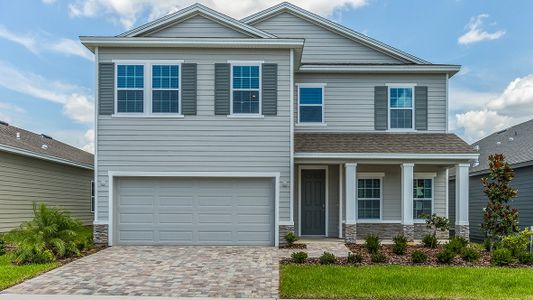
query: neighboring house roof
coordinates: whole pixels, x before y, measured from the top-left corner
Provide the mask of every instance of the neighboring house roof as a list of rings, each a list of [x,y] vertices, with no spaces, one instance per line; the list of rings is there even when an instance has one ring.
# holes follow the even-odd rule
[[[253,25],[258,22],[272,17],[284,12],[290,13],[305,19],[341,35],[361,43],[379,51],[386,53],[394,57],[398,57],[410,63],[419,64],[431,64],[429,62],[374,39],[322,17],[318,15],[287,2],[284,2],[251,15],[241,20],[244,23]]]
[[[489,169],[488,158],[490,154],[498,153],[502,153],[505,155],[506,161],[514,167],[533,165],[533,119],[523,123],[513,126],[501,131],[492,134],[472,144],[474,148],[479,148],[479,163],[477,166],[473,166],[470,170],[471,173],[482,173]]]
[[[424,133],[420,134],[412,133],[326,133],[295,133],[294,143],[296,153],[369,153],[415,154],[465,154],[469,155],[476,154],[475,150],[460,138],[454,134],[438,133]]]
[[[88,169],[93,169],[94,157],[92,154],[53,139],[51,137],[35,133],[16,127],[4,123],[0,123],[0,151],[3,151],[37,158],[75,166]]]

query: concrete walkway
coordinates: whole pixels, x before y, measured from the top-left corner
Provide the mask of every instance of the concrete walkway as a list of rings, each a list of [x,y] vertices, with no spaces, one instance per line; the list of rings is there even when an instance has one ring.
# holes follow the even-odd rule
[[[308,253],[308,257],[312,258],[319,257],[325,252],[329,252],[333,254],[338,257],[346,257],[349,251],[349,250],[345,245],[344,239],[324,238],[318,239],[301,239],[296,243],[302,243],[307,245],[307,249],[280,249],[279,252],[281,258],[289,258],[293,252],[302,251]]]

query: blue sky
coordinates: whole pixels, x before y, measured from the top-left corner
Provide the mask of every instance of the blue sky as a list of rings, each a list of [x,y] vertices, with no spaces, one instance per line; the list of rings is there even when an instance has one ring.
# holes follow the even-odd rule
[[[292,2],[370,36],[434,63],[460,64],[464,69],[450,80],[450,105],[449,128],[470,142],[474,141],[492,132],[531,118],[533,111],[533,12],[533,1],[523,0],[513,1],[512,5],[503,1],[477,0],[416,0],[408,1],[386,0],[297,0]],[[47,133],[70,144],[90,150],[93,146],[94,63],[91,55],[78,41],[79,35],[114,35],[195,2],[188,0],[34,0],[0,1],[0,120],[40,133]],[[273,0],[200,0],[203,4],[238,18],[278,3]]]

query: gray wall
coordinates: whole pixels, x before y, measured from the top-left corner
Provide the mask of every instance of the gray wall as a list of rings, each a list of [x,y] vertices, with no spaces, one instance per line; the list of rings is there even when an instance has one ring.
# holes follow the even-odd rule
[[[154,32],[147,33],[143,36],[156,37],[190,37],[198,38],[202,37],[225,38],[245,38],[251,36],[236,31],[200,15],[197,15],[180,22]]]
[[[288,38],[305,38],[305,44],[303,52],[302,63],[389,63],[402,63],[402,61],[372,49],[360,43],[347,38],[292,14],[288,13],[282,13],[267,19],[250,25],[273,34],[279,37]]]
[[[166,118],[121,118],[109,116],[99,116],[97,129],[98,173],[99,181],[103,183],[98,190],[98,219],[104,222],[108,220],[108,171],[183,172],[281,172],[281,181],[289,182],[290,150],[289,146],[290,128],[289,110],[290,54],[289,50],[233,49],[144,49],[100,48],[99,53],[100,62],[109,62],[114,59],[148,60],[161,59],[179,59],[198,64],[198,95],[197,102],[198,114],[180,119]],[[214,115],[214,63],[225,63],[229,60],[260,60],[265,62],[278,64],[278,115],[252,119],[234,119],[219,115]],[[281,185],[280,200],[280,221],[289,221],[289,185]]]
[[[90,183],[93,178],[93,171],[89,170],[9,153],[0,152],[0,232],[5,232],[16,227],[25,221],[29,221],[33,217],[32,202],[43,202],[51,206],[59,207],[67,211],[87,225],[91,224],[93,220],[93,215],[90,211],[91,199]]]
[[[295,132],[341,132],[374,131],[374,87],[386,85],[388,83],[414,83],[420,86],[428,86],[428,132],[445,132],[447,115],[446,80],[446,74],[425,74],[421,75],[409,74],[309,74],[296,73],[295,78],[295,83],[326,83],[324,92],[325,114],[325,122],[328,126],[310,126],[300,125],[295,128]],[[298,90],[295,89],[295,122],[297,122],[298,105]]]

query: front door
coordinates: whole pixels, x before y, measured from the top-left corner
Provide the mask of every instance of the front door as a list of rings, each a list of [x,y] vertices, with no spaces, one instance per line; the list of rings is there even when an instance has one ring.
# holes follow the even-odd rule
[[[301,235],[314,235],[325,236],[325,221],[326,187],[326,171],[323,169],[303,169],[301,173]]]

